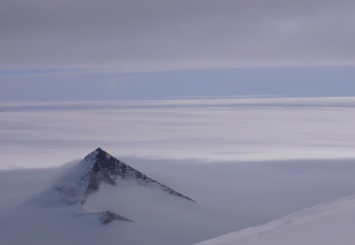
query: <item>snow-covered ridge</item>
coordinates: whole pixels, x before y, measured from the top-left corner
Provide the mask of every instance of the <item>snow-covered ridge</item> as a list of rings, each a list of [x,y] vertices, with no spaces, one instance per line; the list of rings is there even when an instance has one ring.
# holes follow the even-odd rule
[[[332,245],[336,244],[347,245],[351,245],[355,244],[354,234],[355,220],[355,195],[318,205],[289,215],[275,221],[254,228],[250,228],[235,232],[196,244],[197,245],[228,245],[232,244],[245,245],[274,245],[278,244],[297,245],[305,244],[310,245]]]

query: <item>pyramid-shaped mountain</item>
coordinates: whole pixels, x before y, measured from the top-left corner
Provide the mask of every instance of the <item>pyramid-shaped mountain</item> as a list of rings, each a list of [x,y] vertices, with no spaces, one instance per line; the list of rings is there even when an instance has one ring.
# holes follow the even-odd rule
[[[59,193],[61,201],[62,201],[70,205],[79,203],[84,204],[89,195],[98,191],[103,183],[110,185],[117,185],[118,180],[130,180],[134,181],[139,185],[155,187],[172,195],[194,202],[192,199],[150,178],[133,168],[112,156],[100,148],[97,149],[85,157],[76,167],[73,174],[70,179],[54,186],[54,187]]]

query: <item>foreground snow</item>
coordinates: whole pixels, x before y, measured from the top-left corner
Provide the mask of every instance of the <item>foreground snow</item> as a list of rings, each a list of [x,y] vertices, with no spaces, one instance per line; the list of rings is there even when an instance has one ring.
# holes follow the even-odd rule
[[[316,204],[354,194],[355,172],[354,160],[281,162],[277,163],[265,162],[255,163],[224,163],[206,164],[193,161],[151,160],[126,159],[125,162],[135,163],[135,168],[187,195],[198,202],[194,203],[161,191],[127,182],[115,186],[103,185],[99,192],[90,196],[85,205],[60,205],[50,196],[40,195],[43,199],[33,199],[38,193],[51,186],[73,167],[68,165],[62,168],[9,170],[0,171],[0,244],[99,244],[122,244],[126,245],[149,244],[191,244],[199,242],[234,231],[267,223],[280,217]],[[288,224],[288,220],[301,220],[300,224],[306,223],[298,216],[293,216],[256,230],[250,228],[245,239],[249,239],[249,236],[287,224],[291,229],[293,224]],[[133,221],[129,222],[116,221],[104,226],[99,221],[101,212],[109,210]],[[276,245],[293,244],[288,242],[272,244]],[[327,227],[324,231],[318,229],[318,233],[326,233]],[[313,245],[305,242],[299,245]],[[344,229],[339,225],[340,233]],[[332,243],[337,244],[348,245],[345,243]],[[318,239],[324,235],[317,235]]]
[[[345,198],[323,204],[289,215],[270,223],[258,227],[246,229],[203,242],[197,244],[200,245],[229,245],[233,244],[244,245],[301,245],[333,245],[337,244],[346,245],[351,245],[355,244],[354,230],[355,226],[355,196],[351,196]]]
[[[144,245],[148,244],[161,245],[170,244],[174,245],[191,244],[238,229],[238,216],[225,215],[177,197],[170,197],[160,191],[127,183],[123,187],[120,182],[120,187],[116,188],[106,185],[102,185],[102,191],[92,196],[84,206],[78,204],[69,206],[65,204],[61,205],[50,199],[40,202],[29,201],[17,205],[0,214],[0,244],[14,244],[23,245],[27,244],[46,245],[72,245],[77,244],[94,245],[98,244],[113,245],[121,244],[126,245]],[[102,223],[102,213],[105,209],[128,217],[134,222],[127,222],[127,220],[117,220],[107,224]]]

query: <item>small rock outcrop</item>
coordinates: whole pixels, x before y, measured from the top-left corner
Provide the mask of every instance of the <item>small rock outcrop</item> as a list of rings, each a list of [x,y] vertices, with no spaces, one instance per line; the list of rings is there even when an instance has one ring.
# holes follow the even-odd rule
[[[102,225],[106,225],[114,221],[120,221],[133,222],[133,221],[115,213],[108,210],[106,211],[101,213],[99,219],[99,220]]]

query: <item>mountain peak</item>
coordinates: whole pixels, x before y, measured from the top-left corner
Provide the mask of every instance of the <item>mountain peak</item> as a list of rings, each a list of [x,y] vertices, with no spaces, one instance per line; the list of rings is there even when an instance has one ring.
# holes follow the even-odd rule
[[[89,155],[92,154],[101,155],[105,154],[110,155],[108,153],[99,147],[98,148],[89,154]]]
[[[87,155],[84,159],[89,162],[92,162],[96,160],[94,159],[99,159],[99,158],[103,159],[105,157],[113,157],[106,152],[100,148],[97,148],[97,149]]]
[[[156,187],[172,195],[180,197],[194,202],[191,198],[187,197],[164,185],[152,179],[109,154],[100,148],[98,148],[89,154],[78,164],[78,168],[74,169],[79,173],[74,173],[75,177],[68,185],[68,183],[56,185],[54,188],[59,191],[60,199],[67,204],[74,204],[79,203],[84,204],[87,198],[92,194],[98,191],[103,183],[110,185],[117,185],[117,180],[132,180],[142,186]]]
[[[102,152],[103,150],[99,147],[94,151],[98,152]]]

